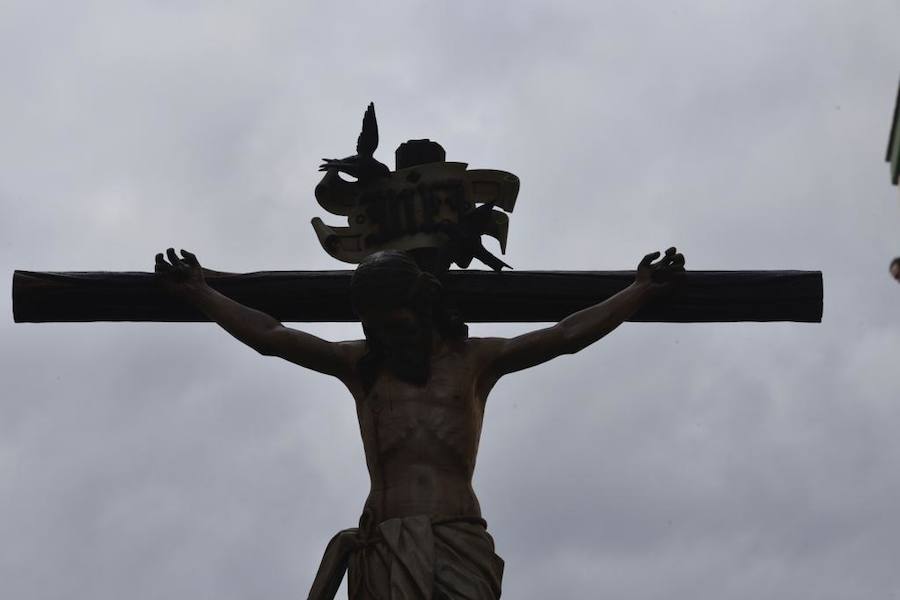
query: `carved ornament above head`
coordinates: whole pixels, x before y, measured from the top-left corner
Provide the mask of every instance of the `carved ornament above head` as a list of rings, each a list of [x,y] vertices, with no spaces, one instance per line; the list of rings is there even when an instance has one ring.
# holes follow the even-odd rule
[[[411,140],[398,148],[396,154],[397,170],[391,171],[372,157],[378,142],[374,108],[371,104],[365,116],[356,155],[343,159],[326,160],[320,168],[326,173],[314,191],[317,201],[328,213],[348,217],[348,227],[331,227],[317,217],[311,221],[321,244],[329,255],[344,262],[358,263],[373,252],[389,249],[408,251],[418,259],[426,256],[430,271],[444,271],[452,262],[465,269],[475,257],[497,271],[508,265],[487,251],[481,243],[481,235],[487,235],[496,239],[505,255],[509,219],[507,213],[513,210],[519,188],[519,179],[510,172],[482,169],[468,169],[465,162],[446,162],[443,147],[431,140]],[[339,176],[340,172],[356,177],[356,181],[346,181]]]

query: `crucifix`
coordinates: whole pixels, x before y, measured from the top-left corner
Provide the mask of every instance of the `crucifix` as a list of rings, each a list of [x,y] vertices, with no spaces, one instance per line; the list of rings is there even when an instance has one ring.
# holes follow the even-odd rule
[[[508,226],[519,188],[519,178],[505,171],[469,169],[466,163],[448,162],[442,147],[431,140],[411,140],[398,147],[394,171],[373,158],[379,138],[373,105],[366,110],[355,156],[325,160],[314,196],[325,211],[348,218],[348,227],[331,227],[316,217],[311,224],[325,251],[336,259],[358,265],[354,271],[302,271],[237,274],[206,270],[191,251],[158,253],[154,273],[15,271],[13,282],[13,309],[16,322],[109,321],[212,321],[261,354],[281,358],[343,381],[355,402],[371,484],[358,527],[339,531],[328,544],[308,598],[316,600],[333,598],[346,573],[350,598],[499,599],[503,568],[471,484],[487,395],[501,377],[586,348],[626,321],[685,322],[765,321],[821,322],[823,281],[819,271],[685,271],[685,257],[674,248],[645,255],[634,271],[589,272],[557,271],[503,271],[508,265],[484,247],[481,236],[494,237],[505,255]],[[345,321],[360,320],[365,339],[331,343],[281,322]],[[514,338],[469,337],[466,322],[555,322]],[[465,270],[475,258],[491,268],[488,272]]]

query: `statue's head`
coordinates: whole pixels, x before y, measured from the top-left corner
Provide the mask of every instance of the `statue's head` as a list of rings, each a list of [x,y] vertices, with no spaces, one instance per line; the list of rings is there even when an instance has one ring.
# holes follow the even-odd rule
[[[440,284],[435,277],[422,271],[414,260],[403,251],[388,250],[371,254],[361,262],[355,271],[351,283],[351,299],[354,310],[360,318],[367,336],[374,335],[383,343],[392,346],[411,341],[410,337],[426,327],[430,328],[434,304],[440,293]]]
[[[360,263],[351,279],[351,299],[354,310],[361,320],[369,349],[361,365],[373,378],[378,367],[385,366],[402,378],[421,384],[427,379],[432,345],[436,334],[446,339],[463,338],[467,335],[467,328],[456,313],[448,308],[443,300],[442,285],[436,277],[422,270],[408,254],[394,249],[371,254]]]
[[[900,257],[895,257],[892,261],[889,268],[891,274],[893,278],[900,282]]]

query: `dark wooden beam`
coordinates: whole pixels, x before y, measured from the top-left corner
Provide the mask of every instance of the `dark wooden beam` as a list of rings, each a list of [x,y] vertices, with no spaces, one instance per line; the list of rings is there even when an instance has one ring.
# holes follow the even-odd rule
[[[208,320],[199,312],[167,295],[157,284],[152,273],[130,272],[45,272],[15,271],[13,278],[13,310],[15,322],[155,321],[166,322],[199,322]],[[679,289],[669,297],[659,299],[635,315],[632,321],[656,322],[821,321],[823,288],[821,271],[689,271]],[[451,271],[445,275],[445,287],[455,297],[457,305],[468,322],[555,322],[576,311],[610,297],[633,281],[634,271]],[[230,297],[285,322],[325,322],[356,321],[347,298],[352,271],[273,271],[252,273],[208,275],[210,285]]]

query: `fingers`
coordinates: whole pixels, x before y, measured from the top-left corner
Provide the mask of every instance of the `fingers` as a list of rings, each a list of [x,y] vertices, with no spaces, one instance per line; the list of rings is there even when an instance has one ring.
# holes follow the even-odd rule
[[[676,247],[671,247],[666,250],[663,259],[659,262],[660,266],[671,268],[679,268],[683,269],[685,263],[685,259],[683,254],[677,252]]]
[[[175,252],[174,248],[167,248],[166,253],[167,257],[172,266],[177,268],[181,266],[182,262]]]
[[[659,262],[659,267],[675,271],[685,271],[685,258],[683,254],[677,252],[675,248],[673,247],[667,250],[664,258]]]
[[[200,267],[199,261],[196,256],[192,253],[181,248],[181,253],[184,261],[191,267]]]
[[[644,267],[650,266],[652,262],[660,256],[660,252],[657,251],[646,255],[640,262],[639,266]]]
[[[167,263],[164,258],[162,253],[158,253],[155,257],[155,271],[158,273],[167,273],[173,270],[172,266]]]
[[[659,269],[679,271],[684,271],[685,259],[684,255],[678,252],[675,246],[666,249],[666,250],[660,261],[654,264],[653,261],[660,257],[660,252],[656,252],[646,255],[640,263],[639,267],[649,267],[655,270]]]
[[[169,273],[186,272],[195,267],[200,267],[199,262],[194,254],[185,250],[181,250],[182,256],[180,259],[173,248],[168,248],[165,253],[158,253],[155,257],[155,270],[159,273]],[[168,263],[165,259],[168,258]]]

